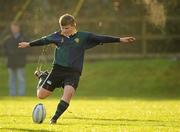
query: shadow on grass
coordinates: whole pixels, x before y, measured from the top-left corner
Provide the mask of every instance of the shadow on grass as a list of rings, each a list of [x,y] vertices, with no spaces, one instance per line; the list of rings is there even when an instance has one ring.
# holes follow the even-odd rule
[[[107,126],[111,125],[116,126],[142,126],[143,123],[143,126],[157,126],[168,127],[172,127],[172,126],[172,121],[167,121],[157,120],[149,120],[133,119],[117,118],[118,119],[107,118],[109,119],[105,118],[97,118],[81,117],[65,117],[65,119],[72,119],[70,120],[74,119],[87,121],[94,121],[92,122],[87,122],[87,125],[94,125]],[[65,125],[72,125],[74,124],[64,123],[62,124]],[[179,125],[174,125],[173,126],[174,127],[180,127]],[[178,124],[178,121],[173,121],[174,122],[173,123],[177,123]],[[95,121],[97,122],[94,122]],[[103,121],[105,122],[102,122]]]
[[[28,115],[29,116],[25,115],[12,115],[4,114],[0,114],[0,117],[9,117],[7,116],[16,117],[32,117]]]
[[[27,132],[54,132],[56,131],[48,130],[38,130],[30,129],[16,128],[0,128],[0,131],[5,131],[3,132],[10,131],[14,131]]]
[[[144,122],[166,122],[168,121],[154,120],[146,120],[136,119],[132,119],[118,118],[114,119],[110,118],[97,118],[83,117],[64,117],[64,119],[73,119],[84,120],[88,120],[92,121],[90,120],[103,121],[112,121],[110,122],[115,121],[125,121],[132,122],[130,121],[135,122],[139,122],[137,121]]]

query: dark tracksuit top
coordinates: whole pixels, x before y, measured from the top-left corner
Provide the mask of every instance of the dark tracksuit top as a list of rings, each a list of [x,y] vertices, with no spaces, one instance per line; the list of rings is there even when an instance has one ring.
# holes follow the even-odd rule
[[[73,35],[68,37],[64,36],[59,32],[55,32],[51,34],[40,39],[35,40],[31,42],[30,41],[30,46],[40,46],[47,45],[52,43],[56,45],[54,61],[53,63],[54,65],[58,65],[64,67],[70,68],[81,73],[82,71],[83,66],[84,54],[86,49],[92,48],[99,44],[105,43],[109,43],[120,42],[120,38],[119,37],[115,37],[102,35],[98,35],[88,32],[77,32],[77,33]]]
[[[27,39],[23,34],[19,33],[20,34],[16,37],[15,38],[13,34],[10,34],[12,35],[8,38],[7,38],[3,46],[4,46],[4,52],[6,57],[7,55],[7,67],[13,69],[21,68],[25,67],[26,62],[27,50],[28,49],[19,49],[18,47],[18,43],[23,41],[27,41]]]

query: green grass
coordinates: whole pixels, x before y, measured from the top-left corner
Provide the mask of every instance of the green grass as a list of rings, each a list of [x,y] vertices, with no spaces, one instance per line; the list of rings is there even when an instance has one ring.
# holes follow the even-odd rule
[[[174,98],[176,99],[180,97],[180,80],[179,82],[180,74],[180,61],[176,61],[165,59],[150,59],[148,60],[116,60],[98,61],[90,63],[85,63],[83,72],[80,81],[76,96],[103,97],[118,97],[141,98],[160,99],[166,98],[164,99],[170,98],[170,99]],[[31,96],[35,96],[37,81],[33,74],[36,68],[36,64],[28,64],[26,68],[26,74],[27,90],[26,95]],[[8,95],[7,78],[8,80],[7,71],[5,66],[1,64],[0,67],[0,75],[1,73],[0,80],[4,83],[1,83],[1,89],[0,96]],[[56,96],[60,94],[57,92],[54,95]],[[44,70],[47,68],[43,68]],[[50,67],[51,66],[45,66]]]
[[[180,131],[180,101],[176,100],[152,101],[130,99],[121,99],[123,100],[113,98],[101,99],[88,99],[80,98],[82,99],[75,98],[71,103],[70,107],[58,121],[57,125],[49,125],[49,120],[53,113],[55,109],[58,100],[53,98],[41,101],[36,99],[32,97],[3,97],[0,101],[0,131],[5,132],[10,131],[15,132],[26,131],[30,131],[41,132],[39,131],[48,132],[52,131],[77,132],[119,132],[124,131],[131,132],[155,132],[153,131],[160,132],[158,131],[167,132],[173,132]],[[38,102],[42,102],[45,106],[47,111],[47,116],[43,124],[34,124],[31,117],[32,109]]]
[[[36,64],[28,64],[26,68],[26,78],[27,84],[26,97],[8,97],[7,77],[7,71],[4,65],[0,64],[0,78],[1,82],[0,101],[0,132],[13,131],[31,131],[40,132],[38,131],[47,132],[53,131],[76,132],[112,132],[149,132],[156,132],[160,131],[165,132],[176,132],[180,131],[180,80],[179,82],[180,74],[180,62],[164,59],[152,59],[148,60],[119,60],[98,61],[90,63],[86,63],[77,92],[68,109],[60,119],[57,125],[49,125],[48,123],[50,118],[54,112],[60,96],[62,94],[62,90],[56,89],[51,97],[45,100],[40,100],[36,99],[36,85],[37,81],[33,74],[33,73],[36,68]],[[31,115],[33,107],[41,101],[45,106],[47,111],[47,116],[43,124],[33,124]]]

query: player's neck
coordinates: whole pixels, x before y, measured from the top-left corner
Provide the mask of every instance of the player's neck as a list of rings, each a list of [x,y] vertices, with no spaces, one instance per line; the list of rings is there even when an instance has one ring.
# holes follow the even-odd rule
[[[77,33],[77,29],[74,29],[70,35],[68,36],[72,36],[76,34]]]
[[[74,36],[77,32],[77,29],[74,29],[70,34],[66,34],[60,33],[63,35],[69,38],[70,36]]]

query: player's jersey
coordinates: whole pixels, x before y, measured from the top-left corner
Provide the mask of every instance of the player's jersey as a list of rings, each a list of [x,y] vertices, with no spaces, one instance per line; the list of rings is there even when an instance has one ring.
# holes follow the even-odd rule
[[[90,48],[94,47],[99,44],[105,43],[120,42],[120,41],[119,37],[115,37],[102,35],[96,35],[92,33],[86,32],[77,32],[77,33],[73,35],[68,37],[64,36],[58,32],[56,32],[54,33],[37,40],[30,42],[30,46],[40,46],[45,45],[52,44],[52,43],[56,45],[54,61],[54,65],[55,64],[65,67],[70,68],[81,73],[82,72],[84,56],[85,50]]]

